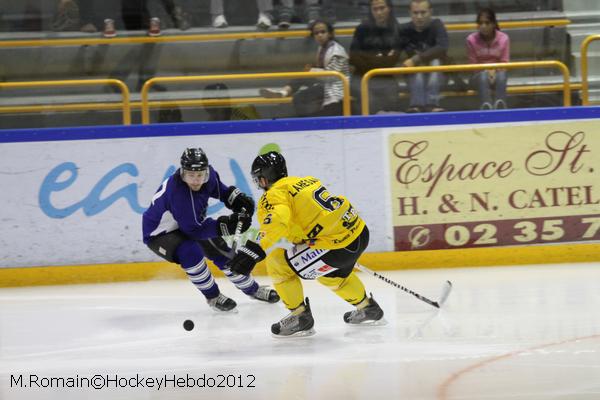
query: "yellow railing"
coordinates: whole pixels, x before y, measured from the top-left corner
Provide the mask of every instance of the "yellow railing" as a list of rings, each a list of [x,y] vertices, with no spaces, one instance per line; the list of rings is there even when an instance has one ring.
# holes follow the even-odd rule
[[[169,77],[158,77],[150,79],[143,85],[141,93],[142,109],[142,124],[147,124],[151,121],[149,112],[150,104],[148,97],[151,87],[158,83],[169,84],[177,84],[195,82],[217,81],[222,82],[229,81],[279,79],[301,79],[325,77],[334,77],[340,79],[343,84],[344,95],[343,102],[343,113],[346,117],[350,115],[350,97],[349,82],[346,76],[336,71],[321,71],[317,72],[293,72],[271,73],[243,74],[219,75],[191,76]],[[214,99],[194,100],[196,105],[229,105],[242,103],[246,103],[248,99],[238,98],[232,98],[228,99]],[[160,106],[162,102],[153,102],[156,106]]]
[[[90,111],[106,111],[122,109],[122,103],[98,102],[90,102],[88,103],[50,104],[46,105],[28,105],[8,106],[0,107],[0,114],[15,113],[32,113],[55,112]],[[174,100],[150,101],[148,104],[150,108],[164,107],[166,108],[183,107],[212,106],[223,105],[223,102],[217,100],[211,101],[196,99],[188,100]],[[259,97],[247,97],[236,99],[239,103],[258,104],[279,104],[291,102],[291,97],[283,98],[273,98],[271,99]],[[142,107],[142,101],[130,101],[130,110],[140,110]],[[228,101],[224,104],[229,104],[232,102]]]
[[[361,107],[363,115],[369,115],[369,96],[368,85],[371,78],[375,76],[388,75],[404,75],[414,73],[447,72],[454,72],[475,71],[489,69],[508,69],[543,68],[556,67],[562,72],[563,78],[563,102],[564,106],[571,106],[570,75],[568,67],[560,61],[531,61],[529,62],[519,62],[480,64],[451,65],[412,67],[384,68],[374,69],[367,72],[364,76],[361,82]]]
[[[288,31],[263,31],[239,33],[214,33],[160,36],[156,37],[145,37],[141,36],[106,38],[94,37],[61,39],[63,38],[47,39],[19,40],[6,40],[0,41],[0,48],[50,46],[68,46],[101,45],[157,43],[211,41],[240,40],[290,38],[311,36],[307,30],[292,30]],[[502,29],[521,28],[568,26],[571,21],[567,19],[550,19],[544,20],[509,21],[499,23]],[[459,24],[446,24],[447,31],[470,30],[475,30],[478,26],[474,23],[463,23]],[[353,35],[355,28],[339,28],[335,30],[337,36],[349,36]]]
[[[53,104],[43,105],[25,105],[0,107],[0,114],[5,113],[30,113],[53,112],[90,111],[107,111],[121,109],[122,107],[121,103],[92,102],[92,103]],[[203,99],[173,100],[149,101],[148,104],[149,108],[153,108],[166,107],[164,108],[211,106],[227,105],[231,104],[231,100],[236,100],[236,103],[272,105],[273,104],[291,103],[291,97],[281,98],[244,97],[222,101],[217,99],[211,100]],[[528,85],[507,87],[507,92],[513,94],[527,94],[544,92],[563,91],[564,88],[562,84],[546,84],[542,85]],[[476,91],[472,90],[458,92],[454,91],[442,92],[442,95],[449,96],[471,96],[476,95]],[[142,109],[142,101],[130,101],[130,108],[132,111]],[[571,91],[581,90],[582,86],[580,83],[570,83],[570,87]],[[401,94],[400,97],[408,97],[408,94]]]
[[[91,79],[89,80],[70,80],[48,81],[14,82],[4,82],[0,83],[0,89],[24,89],[75,86],[89,86],[110,85],[118,87],[121,92],[122,102],[119,104],[123,114],[122,119],[124,125],[131,125],[130,98],[130,93],[128,88],[122,81],[114,79]],[[23,106],[0,106],[0,112],[20,112]],[[91,110],[96,109],[92,103],[83,108],[77,107],[82,105],[67,105],[72,111],[73,107],[80,110]],[[43,106],[24,106],[27,107],[37,107],[39,112],[48,111],[57,107],[57,105]]]
[[[588,73],[589,75],[588,66],[588,49],[591,42],[598,40],[600,40],[600,35],[590,35],[582,42],[581,47],[581,66],[582,100],[582,105],[586,106],[589,105],[589,88]]]

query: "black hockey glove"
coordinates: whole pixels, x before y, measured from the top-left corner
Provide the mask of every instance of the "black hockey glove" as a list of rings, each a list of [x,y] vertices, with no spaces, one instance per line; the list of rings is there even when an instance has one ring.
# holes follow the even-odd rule
[[[249,275],[257,263],[265,258],[266,254],[259,244],[248,240],[245,245],[238,249],[236,254],[227,264],[231,271],[238,274]]]
[[[221,216],[217,218],[217,222],[218,226],[217,228],[218,232],[221,236],[227,236],[234,235],[238,224],[238,221],[242,223],[241,232],[248,230],[251,225],[252,220],[250,215],[243,213],[233,213],[228,216]]]
[[[239,189],[231,185],[230,190],[225,203],[229,209],[235,212],[242,212],[242,209],[251,216],[254,214],[255,207],[254,200]]]

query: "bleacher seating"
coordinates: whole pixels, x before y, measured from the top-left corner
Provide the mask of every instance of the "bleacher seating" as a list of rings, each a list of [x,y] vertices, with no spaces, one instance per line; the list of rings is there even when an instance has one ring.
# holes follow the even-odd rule
[[[144,81],[154,76],[168,76],[289,71],[298,71],[315,57],[315,44],[309,37],[289,37],[233,40],[227,39],[206,41],[166,42],[155,43],[81,46],[0,48],[3,61],[0,67],[0,81],[17,81],[79,79],[109,77],[123,80],[131,88],[133,100],[139,100],[139,91]],[[476,6],[493,4],[501,21],[539,20],[565,18],[561,0],[500,0],[484,1],[434,0],[434,12],[448,24],[474,23]],[[511,40],[511,59],[515,61],[538,60],[560,60],[571,67],[571,52],[566,26],[509,29]],[[47,102],[40,94],[54,94],[56,101],[80,102],[119,100],[111,89],[82,89],[19,91],[7,91],[0,100],[4,104],[22,104],[24,98],[32,104]],[[184,1],[196,17],[193,28],[184,33],[175,29],[164,30],[162,35],[241,33],[255,31],[253,19],[244,26],[234,26],[224,31],[198,26],[203,23],[208,24],[207,9],[195,1]],[[337,28],[352,28],[359,22],[361,0],[336,0]],[[511,74],[510,82],[524,85],[538,82],[557,83],[562,80],[557,70],[517,71]],[[473,30],[451,30],[450,34],[450,55],[459,63],[466,62],[464,39]],[[202,86],[197,85],[182,93],[185,88],[170,87],[152,98],[163,99],[195,96]],[[394,0],[396,14],[400,22],[408,21],[408,0]],[[102,37],[77,32],[64,32],[36,35],[45,38]],[[4,40],[28,38],[35,38],[36,33],[11,32],[3,35]],[[338,40],[348,49],[352,36],[338,36]],[[128,35],[143,37],[145,32],[120,32],[120,38]],[[232,89],[257,88],[255,83],[235,85]],[[272,108],[263,112],[266,117],[279,116]],[[119,116],[117,111],[111,113],[110,120],[118,124]],[[0,114],[0,122],[9,120],[9,116]],[[292,29],[302,29],[305,25],[293,24]],[[234,7],[236,2],[229,0],[227,8]],[[6,4],[21,3],[16,0],[6,0]],[[23,121],[32,121],[29,116]],[[134,122],[140,120],[134,115]],[[93,118],[87,122],[98,120]]]

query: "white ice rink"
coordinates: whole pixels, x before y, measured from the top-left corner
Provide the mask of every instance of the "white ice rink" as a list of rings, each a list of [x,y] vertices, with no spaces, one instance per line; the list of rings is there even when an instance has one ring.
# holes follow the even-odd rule
[[[282,306],[259,303],[246,298],[228,282],[218,280],[221,290],[238,301],[239,314],[219,315],[209,309],[200,294],[185,280],[113,284],[0,289],[0,400],[25,399],[269,399],[399,399],[414,400],[473,399],[584,400],[600,399],[600,264],[589,264],[387,272],[383,274],[420,293],[435,300],[444,280],[450,279],[455,287],[441,313],[409,295],[362,272],[360,276],[385,311],[388,325],[377,327],[353,327],[343,324],[342,315],[350,307],[316,282],[305,282],[305,294],[310,296],[317,335],[301,339],[274,339],[268,327],[287,313]],[[85,380],[109,389],[40,387],[72,384],[87,385]],[[181,328],[184,319],[193,319],[197,326],[190,333]],[[203,383],[226,387],[186,387],[192,378],[199,385]]]

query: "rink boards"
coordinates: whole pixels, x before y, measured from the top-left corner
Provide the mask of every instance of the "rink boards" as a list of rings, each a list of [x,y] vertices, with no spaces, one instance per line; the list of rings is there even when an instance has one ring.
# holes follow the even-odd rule
[[[338,118],[174,124],[5,131],[0,131],[2,183],[0,217],[3,227],[0,237],[0,286],[16,285],[20,283],[146,279],[180,274],[178,270],[162,262],[141,243],[141,216],[162,180],[176,169],[180,153],[187,147],[202,147],[226,184],[233,184],[258,199],[261,193],[253,186],[248,171],[255,156],[266,149],[278,149],[286,156],[290,175],[317,175],[331,193],[346,195],[368,223],[372,241],[362,262],[375,269],[426,268],[455,266],[587,261],[600,260],[600,107],[569,108]],[[208,216],[214,218],[228,211],[216,202],[209,207]]]

